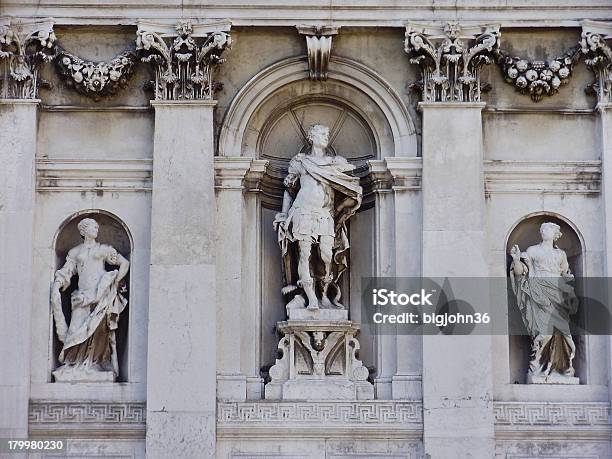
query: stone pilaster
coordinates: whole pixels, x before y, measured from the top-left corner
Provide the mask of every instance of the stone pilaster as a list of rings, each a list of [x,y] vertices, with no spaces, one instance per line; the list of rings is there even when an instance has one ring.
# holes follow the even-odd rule
[[[247,227],[245,191],[256,185],[265,172],[267,161],[240,157],[216,157],[215,162],[215,180],[217,211],[216,249],[217,253],[216,273],[217,279],[216,304],[217,312],[217,397],[221,400],[230,400],[243,401],[247,399],[247,375],[243,370],[241,362],[247,358],[242,356],[242,349],[247,344],[243,339],[241,315],[243,291],[245,287],[242,261],[244,232]]]
[[[155,109],[155,121],[151,231],[151,247],[147,389],[147,457],[215,457],[216,353],[216,305],[214,165],[213,118],[215,101],[157,101],[152,103]]]
[[[423,238],[422,245],[423,277],[486,277],[488,273],[484,225],[484,198],[482,124],[481,113],[485,103],[434,103],[420,103],[423,116],[422,144],[423,158]],[[424,452],[434,458],[492,457],[494,453],[494,441],[492,399],[491,336],[456,336],[436,335],[423,337]]]
[[[422,206],[421,185],[421,175],[422,163],[421,158],[413,157],[390,157],[385,159],[386,166],[392,179],[392,188],[394,199],[395,244],[396,277],[420,277],[422,272],[421,261]],[[396,337],[396,366],[395,373],[392,378],[392,398],[416,400],[422,398],[422,337],[418,335],[406,335],[399,332]]]
[[[40,101],[35,99],[0,99],[0,142],[2,153],[0,204],[0,290],[2,291],[1,310],[3,318],[0,322],[0,365],[2,376],[0,380],[0,437],[25,439],[28,435],[28,404],[30,389],[30,358],[31,336],[30,330],[33,284],[32,273],[33,265],[33,236],[35,189],[35,162],[37,139],[37,109]]]
[[[395,273],[395,222],[393,194],[391,187],[393,179],[387,168],[386,163],[382,160],[370,160],[369,166],[375,200],[375,277],[393,277]],[[396,371],[397,359],[396,335],[376,333],[376,363],[377,373],[374,379],[376,398],[388,400],[392,398],[392,381]]]
[[[151,230],[151,247],[147,389],[147,430],[146,445],[148,457],[215,457],[216,434],[217,306],[215,173],[214,168],[214,92],[221,86],[212,79],[215,68],[223,61],[221,54],[231,43],[228,22],[199,24],[180,22],[175,26],[139,21],[136,44],[141,61],[152,64],[155,117]]]
[[[581,50],[585,57],[585,63],[594,72],[595,80],[589,89],[597,96],[598,128],[599,132],[601,163],[601,190],[603,213],[603,231],[605,244],[604,261],[604,274],[607,278],[612,276],[612,23],[606,23],[591,21],[583,21],[582,30]],[[612,400],[612,369],[607,377],[610,390],[610,396]],[[610,337],[610,349],[612,349],[612,337]],[[612,293],[608,291],[608,298]]]

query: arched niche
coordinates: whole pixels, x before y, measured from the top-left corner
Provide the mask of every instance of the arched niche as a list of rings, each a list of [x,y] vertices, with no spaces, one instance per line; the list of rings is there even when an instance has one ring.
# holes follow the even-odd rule
[[[547,212],[537,212],[524,217],[515,224],[508,234],[505,247],[505,255],[506,271],[509,276],[512,259],[510,251],[513,246],[518,245],[523,252],[530,246],[541,243],[540,228],[542,223],[551,222],[560,226],[562,237],[555,242],[555,246],[566,252],[571,271],[576,278],[576,293],[580,294],[581,287],[580,278],[585,275],[584,262],[584,256],[586,252],[582,236],[575,226],[567,219],[559,214]],[[530,356],[530,340],[528,336],[509,335],[510,383],[525,384]],[[576,356],[574,360],[574,367],[581,384],[586,384],[587,371],[586,358],[586,341],[585,336],[573,336],[576,347]],[[514,311],[510,320],[521,320],[518,311]],[[577,312],[578,316],[584,312],[580,306]]]
[[[258,191],[246,197],[246,208],[252,205],[255,210],[247,212],[258,217],[257,231],[248,231],[245,237],[250,240],[244,246],[257,247],[259,267],[244,266],[242,270],[254,278],[251,285],[259,285],[258,337],[251,344],[258,347],[258,367],[265,369],[274,363],[277,353],[278,338],[274,329],[277,321],[286,319],[285,305],[280,291],[282,284],[280,249],[272,225],[275,213],[282,207],[283,181],[290,158],[308,148],[304,133],[312,124],[321,123],[330,127],[330,146],[327,153],[342,155],[357,167],[355,174],[361,177],[365,195],[361,210],[349,222],[350,255],[349,270],[343,277],[342,291],[344,304],[349,305],[351,317],[359,318],[360,296],[351,290],[350,284],[374,275],[376,220],[375,202],[368,175],[367,160],[398,156],[417,157],[417,143],[414,125],[399,95],[372,69],[346,58],[332,57],[329,67],[329,79],[323,82],[310,80],[307,60],[301,56],[276,63],[257,74],[239,92],[228,109],[219,136],[218,155],[268,160],[268,168]],[[361,357],[366,365],[372,366],[375,360],[374,339],[361,342]]]
[[[124,222],[112,213],[97,209],[81,211],[72,215],[65,220],[57,231],[54,241],[54,250],[55,256],[53,274],[62,267],[70,250],[84,241],[77,227],[80,221],[86,218],[91,218],[97,221],[99,228],[97,240],[100,244],[107,244],[112,246],[130,262],[133,246],[132,236]],[[116,333],[119,374],[116,382],[128,382],[128,365],[130,298],[131,283],[130,278],[131,271],[128,272],[124,279],[127,291],[124,295],[128,301],[127,306],[120,316],[118,329]],[[72,278],[70,287],[61,293],[62,297],[62,307],[67,323],[70,323],[71,315],[71,293],[78,288],[78,274]],[[61,344],[57,336],[55,324],[51,314],[51,350],[52,354],[50,360],[52,364],[49,373],[59,366],[58,356],[61,349]],[[106,265],[107,272],[118,268]]]
[[[341,101],[363,113],[379,143],[378,158],[393,156],[417,156],[417,141],[414,125],[406,107],[391,85],[372,69],[353,60],[333,55],[329,64],[329,77],[326,82],[309,81],[308,63],[306,57],[295,57],[278,62],[256,74],[238,93],[227,110],[220,133],[218,147],[218,156],[241,156],[258,158],[258,139],[262,127],[270,117],[272,111],[277,110],[283,101],[293,101],[305,96],[312,97],[323,96]],[[277,99],[278,103],[270,103],[270,99]]]

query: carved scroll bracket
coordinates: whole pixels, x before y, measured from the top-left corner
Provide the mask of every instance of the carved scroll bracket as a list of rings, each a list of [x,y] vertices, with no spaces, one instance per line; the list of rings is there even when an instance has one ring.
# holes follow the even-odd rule
[[[328,77],[328,66],[331,55],[332,41],[333,36],[338,33],[339,28],[331,26],[313,26],[302,25],[297,26],[298,32],[306,37],[307,52],[309,65],[309,76],[312,81],[325,81]]]
[[[38,97],[38,88],[49,84],[45,81],[40,79],[38,71],[41,64],[52,60],[55,52],[54,45],[56,39],[53,29],[54,20],[28,22],[0,20],[0,98],[33,99]]]
[[[480,102],[483,88],[480,78],[481,67],[494,61],[494,57],[499,45],[500,34],[498,25],[462,26],[455,22],[449,22],[443,26],[411,23],[407,24],[405,35],[405,50],[411,62],[420,66],[423,79],[412,86],[421,92],[422,100],[428,102]]]
[[[581,51],[585,57],[585,64],[594,72],[596,81],[588,87],[586,91],[595,93],[599,103],[612,103],[612,23],[608,23],[592,21],[583,21],[582,26],[582,30]]]
[[[549,61],[529,61],[520,57],[513,57],[508,55],[501,49],[498,53],[498,57],[497,61],[504,75],[506,82],[515,86],[516,90],[522,94],[529,94],[531,98],[534,102],[539,102],[546,96],[552,96],[558,92],[559,87],[568,83],[573,70],[573,66],[577,61],[579,57],[579,48],[575,47],[566,52],[564,56],[555,58]]]
[[[56,70],[63,79],[68,87],[74,88],[77,92],[98,101],[101,97],[114,95],[120,89],[126,86],[133,72],[133,68],[136,61],[136,55],[131,51],[124,52],[108,62],[94,62],[84,60],[64,50],[59,50],[55,60]]]
[[[213,73],[218,66],[226,60],[221,57],[225,50],[231,47],[231,37],[229,33],[231,26],[230,21],[202,23],[180,22],[176,26],[140,21],[138,25],[136,47],[142,62],[153,64],[155,79],[151,83],[154,89],[154,99],[159,100],[184,100],[199,99],[212,100],[214,93],[223,86],[213,79]]]

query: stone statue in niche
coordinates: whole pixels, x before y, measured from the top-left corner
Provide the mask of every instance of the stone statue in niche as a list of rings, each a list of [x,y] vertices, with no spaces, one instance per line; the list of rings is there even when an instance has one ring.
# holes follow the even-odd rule
[[[569,317],[577,312],[578,301],[571,283],[574,278],[570,271],[566,253],[553,244],[561,237],[560,227],[554,223],[546,222],[540,226],[541,243],[530,247],[523,253],[516,244],[511,250],[512,259],[511,274],[512,285],[523,320],[532,341],[531,358],[527,379],[529,383],[544,384],[578,384],[579,380],[574,375],[573,361],[576,347],[570,332]]]
[[[115,333],[118,327],[119,316],[127,304],[127,300],[123,295],[125,288],[123,280],[129,270],[129,262],[111,246],[98,243],[96,239],[98,235],[99,225],[94,219],[86,218],[78,222],[78,229],[85,242],[69,250],[65,263],[62,268],[56,271],[51,293],[51,303],[58,336],[63,345],[59,357],[61,366],[52,373],[56,382],[114,382],[119,373]],[[62,310],[61,292],[70,286],[72,277],[78,274],[78,287],[71,295],[71,317],[69,327]],[[106,271],[105,264],[119,266],[116,270]]]
[[[286,189],[284,193],[282,211],[276,215],[274,222],[283,259],[283,295],[294,295],[287,305],[287,311],[307,307],[311,312],[321,309],[346,309],[340,301],[341,292],[339,285],[340,277],[347,267],[347,253],[349,246],[346,223],[361,205],[362,191],[358,178],[346,174],[355,168],[344,157],[328,155],[329,127],[317,124],[310,127],[307,137],[312,146],[308,154],[298,154],[291,159],[284,183]]]
[[[265,387],[265,398],[273,400],[358,400],[374,398],[374,387],[368,379],[370,373],[359,358],[360,345],[356,337],[360,326],[348,319],[348,311],[340,301],[341,293],[339,281],[348,264],[347,252],[349,247],[346,223],[356,212],[362,202],[362,190],[358,178],[346,174],[354,169],[344,157],[328,155],[329,127],[317,124],[309,129],[307,138],[312,145],[309,153],[296,155],[291,159],[286,177],[282,211],[275,216],[274,224],[282,254],[283,266],[283,294],[291,299],[286,305],[288,320],[277,322],[276,328],[283,336],[278,344],[279,357],[270,369],[270,380]]]

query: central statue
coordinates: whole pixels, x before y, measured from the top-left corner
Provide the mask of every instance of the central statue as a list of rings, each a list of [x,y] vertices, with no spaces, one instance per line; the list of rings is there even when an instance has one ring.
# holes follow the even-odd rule
[[[341,156],[328,154],[329,128],[317,123],[309,129],[307,137],[311,145],[310,153],[301,153],[291,158],[284,184],[285,188],[281,213],[276,214],[274,224],[283,258],[283,295],[293,296],[287,305],[287,309],[306,307],[310,310],[325,309],[346,309],[340,302],[341,292],[339,284],[340,277],[347,267],[347,252],[349,245],[346,222],[359,209],[362,199],[362,190],[358,178],[346,174],[356,168]]]

